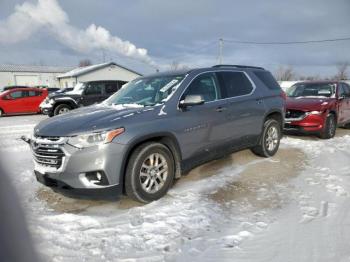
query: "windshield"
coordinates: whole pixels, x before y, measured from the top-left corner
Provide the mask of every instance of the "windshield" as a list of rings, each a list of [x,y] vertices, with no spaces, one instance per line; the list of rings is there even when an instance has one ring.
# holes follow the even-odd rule
[[[79,83],[81,82],[77,83],[73,89],[74,90],[72,90],[68,92],[65,93],[69,94],[82,94],[84,90],[85,84],[83,83]]]
[[[110,105],[127,104],[136,104],[144,106],[151,106],[163,103],[176,89],[184,78],[184,75],[180,75],[176,76],[163,76],[151,77],[139,78],[129,83],[104,102]]]
[[[286,93],[288,97],[333,97],[335,96],[336,84],[332,83],[318,83],[316,84],[297,84],[287,89]]]

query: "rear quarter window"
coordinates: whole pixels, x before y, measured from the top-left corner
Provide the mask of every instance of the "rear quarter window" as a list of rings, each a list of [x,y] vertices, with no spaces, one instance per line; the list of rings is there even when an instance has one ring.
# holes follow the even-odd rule
[[[270,89],[274,90],[278,90],[281,89],[278,83],[275,79],[270,72],[266,71],[255,71],[254,73],[260,81],[264,83],[264,85]]]

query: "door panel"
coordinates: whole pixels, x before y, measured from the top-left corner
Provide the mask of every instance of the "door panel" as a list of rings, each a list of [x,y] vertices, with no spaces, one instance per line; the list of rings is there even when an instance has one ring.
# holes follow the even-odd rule
[[[227,131],[226,136],[226,140],[231,143],[233,148],[238,148],[246,146],[256,142],[261,133],[265,111],[265,107],[263,102],[260,98],[259,91],[255,87],[246,74],[242,72],[225,71],[217,73],[220,85],[223,89],[222,92],[227,101],[228,105],[227,104],[228,109],[226,115],[226,127]]]
[[[188,95],[201,95],[206,103],[201,105],[191,106],[179,111],[178,116],[180,120],[178,133],[182,144],[181,147],[183,150],[183,159],[196,157],[209,159],[217,153],[217,149],[221,146],[226,133],[225,124],[226,101],[222,100],[221,99],[220,89],[214,73],[205,73],[196,77],[185,91],[181,99],[182,100]]]
[[[221,138],[224,137],[227,131],[225,125],[225,114],[216,109],[226,107],[226,103],[222,101],[217,101],[215,102],[207,103],[187,108],[188,109],[179,112],[177,118],[179,119],[178,124],[178,130],[179,140],[181,144],[183,159],[195,158],[196,156],[201,158],[205,157],[209,159],[213,157],[217,153],[216,151],[219,145],[222,144]]]
[[[350,120],[350,88],[346,85],[341,83],[339,84],[338,95],[338,122],[339,124],[348,123]]]
[[[350,86],[344,83],[343,84],[343,85],[345,93],[345,98],[346,102],[345,103],[345,107],[344,122],[349,123],[350,121]]]
[[[11,99],[9,100],[7,100],[8,110],[7,108],[7,113],[22,113],[27,111],[28,106],[25,100],[25,92],[27,91],[11,91],[9,95]]]
[[[32,90],[28,90],[27,95],[29,96],[25,97],[25,101],[27,105],[27,112],[36,112],[37,110],[35,109],[37,102],[37,97],[36,92]]]

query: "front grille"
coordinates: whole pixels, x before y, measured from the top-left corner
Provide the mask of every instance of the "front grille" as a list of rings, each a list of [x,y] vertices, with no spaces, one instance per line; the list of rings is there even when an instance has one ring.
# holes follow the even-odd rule
[[[62,138],[60,137],[49,137],[39,136],[35,136],[37,140],[38,139],[44,139],[55,142],[56,141],[58,141]]]
[[[32,143],[32,148],[34,156],[34,160],[39,164],[48,167],[53,167],[57,169],[61,167],[63,162],[63,159],[65,155],[63,151],[61,150],[57,144],[43,144],[35,142]]]
[[[296,110],[287,110],[286,112],[286,116],[284,117],[289,118],[303,118],[305,116],[305,112],[304,111]]]

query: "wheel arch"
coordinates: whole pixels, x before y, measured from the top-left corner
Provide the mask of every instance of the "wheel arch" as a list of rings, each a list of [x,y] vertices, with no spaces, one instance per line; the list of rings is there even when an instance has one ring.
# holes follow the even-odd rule
[[[151,135],[147,135],[134,139],[130,144],[123,159],[121,168],[120,170],[121,174],[119,180],[120,184],[123,185],[123,192],[125,192],[124,184],[127,166],[130,158],[135,149],[142,144],[149,142],[156,142],[164,144],[168,148],[172,154],[174,159],[175,173],[175,178],[180,178],[182,173],[181,167],[181,163],[182,157],[180,147],[178,142],[176,138],[173,134],[165,132],[157,133]]]
[[[56,102],[53,108],[53,110],[54,110],[60,105],[64,104],[69,106],[73,109],[77,108],[77,106],[73,101],[69,100],[60,100]]]
[[[281,130],[283,130],[284,124],[284,117],[283,113],[279,110],[272,110],[268,112],[265,116],[263,124],[264,123],[265,123],[267,119],[274,119],[279,122],[281,126]]]
[[[330,114],[333,114],[335,117],[336,122],[338,122],[338,115],[336,109],[331,109],[327,112]]]

